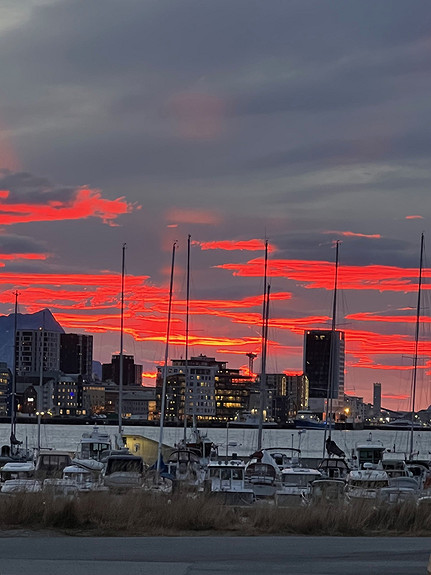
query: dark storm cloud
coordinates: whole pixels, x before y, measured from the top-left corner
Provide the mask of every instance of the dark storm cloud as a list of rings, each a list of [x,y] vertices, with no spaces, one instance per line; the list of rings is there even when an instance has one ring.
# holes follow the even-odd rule
[[[20,203],[43,204],[56,201],[67,204],[73,200],[76,194],[76,189],[68,187],[56,187],[47,178],[34,175],[27,172],[13,172],[4,169],[0,169],[0,189],[10,191],[9,197],[2,199],[2,204],[15,203]]]

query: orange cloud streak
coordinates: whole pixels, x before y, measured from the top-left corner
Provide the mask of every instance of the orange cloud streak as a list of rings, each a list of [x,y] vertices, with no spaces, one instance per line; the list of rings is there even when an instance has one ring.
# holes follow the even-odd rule
[[[0,260],[12,261],[24,259],[29,260],[45,260],[49,258],[49,254],[36,253],[15,253],[11,254],[0,254]]]
[[[265,248],[265,243],[263,240],[255,239],[240,241],[228,240],[222,241],[200,242],[196,241],[192,244],[199,245],[202,250],[214,250],[237,251],[263,251]],[[268,243],[268,252],[270,253],[276,249]]]
[[[340,288],[344,290],[367,290],[408,292],[417,290],[417,282],[418,270],[413,268],[401,268],[394,266],[370,265],[366,266],[339,266]],[[303,282],[305,288],[332,290],[334,281],[334,263],[319,261],[271,259],[268,265],[268,273],[270,277],[284,277],[290,280]],[[245,263],[222,264],[215,267],[232,271],[234,276],[245,277],[262,277],[263,259],[259,258]],[[423,270],[423,278],[431,278],[431,269],[427,268]],[[431,289],[431,284],[424,284],[423,289]]]
[[[329,230],[322,233],[327,234],[331,234],[340,235],[346,237],[357,237],[373,239],[380,239],[382,236],[379,234],[367,234],[357,233],[349,231],[339,231]]]
[[[50,201],[46,204],[34,203],[34,204],[14,202],[0,202],[0,225],[10,225],[27,222],[44,221],[74,220],[95,217],[100,218],[105,223],[112,225],[114,220],[120,215],[128,213],[137,207],[126,202],[123,197],[112,200],[103,199],[100,191],[82,188],[77,190],[74,198],[71,202]],[[0,200],[9,200],[10,192],[3,189],[0,193]]]

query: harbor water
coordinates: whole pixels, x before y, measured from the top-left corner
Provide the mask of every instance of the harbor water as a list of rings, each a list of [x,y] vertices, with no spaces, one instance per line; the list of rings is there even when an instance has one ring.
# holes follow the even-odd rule
[[[320,458],[323,454],[324,430],[315,429],[307,430],[264,428],[262,445],[266,448],[279,447],[289,447],[300,448],[303,457]],[[371,437],[373,441],[381,441],[386,448],[401,453],[410,453],[410,432],[406,430],[366,430],[332,430],[332,438],[348,457],[357,444],[365,442]],[[203,428],[199,430],[218,446],[220,455],[231,455],[235,453],[241,456],[248,456],[257,449],[258,429],[228,427],[230,428]],[[85,425],[50,425],[41,425],[41,446],[45,448],[75,451],[84,432],[90,432],[93,426],[89,424]],[[414,451],[420,459],[430,459],[431,449],[431,431],[414,431]],[[37,424],[18,424],[16,437],[31,449],[37,445]],[[146,426],[130,426],[124,425],[124,434],[141,435],[159,441],[159,428]],[[180,427],[167,427],[164,431],[163,443],[174,446],[183,438],[184,430]],[[10,426],[6,424],[0,424],[0,445],[9,444]],[[118,430],[117,426],[109,425],[98,425],[114,437]]]

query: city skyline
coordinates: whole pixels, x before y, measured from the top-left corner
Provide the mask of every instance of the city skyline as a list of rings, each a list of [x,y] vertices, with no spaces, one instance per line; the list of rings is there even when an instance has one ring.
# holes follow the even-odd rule
[[[48,307],[67,332],[93,334],[95,359],[106,363],[120,348],[121,247],[126,241],[125,353],[133,355],[151,383],[164,356],[171,251],[174,240],[179,242],[176,260],[170,359],[184,356],[187,236],[191,233],[190,355],[207,354],[235,368],[248,368],[247,352],[258,353],[254,370],[259,372],[264,238],[269,238],[269,282],[272,288],[267,372],[302,372],[303,334],[306,330],[330,328],[334,279],[334,242],[341,239],[337,328],[345,332],[346,358],[345,391],[372,401],[374,381],[382,384],[382,405],[397,410],[409,410],[415,331],[420,236],[429,223],[429,100],[431,55],[428,26],[431,8],[428,2],[393,0],[390,11],[370,0],[350,5],[325,3],[314,0],[259,4],[240,0],[203,4],[192,0],[118,3],[114,0],[96,0],[90,5],[80,0],[6,0],[0,9],[1,90],[0,107],[0,315],[13,313],[14,291],[19,291],[19,312],[32,313]],[[431,338],[429,331],[429,268],[425,252],[424,282],[419,352],[417,408],[431,404],[429,389]]]

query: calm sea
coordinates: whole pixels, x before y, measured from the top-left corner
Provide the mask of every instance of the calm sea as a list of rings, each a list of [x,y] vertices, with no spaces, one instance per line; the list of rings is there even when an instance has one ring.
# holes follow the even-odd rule
[[[310,430],[304,431],[288,429],[263,429],[263,446],[268,448],[273,447],[291,447],[300,448],[303,456],[314,457],[321,457],[323,452],[324,430]],[[223,456],[226,452],[226,444],[229,444],[229,456],[233,453],[246,456],[251,454],[257,447],[257,430],[253,429],[229,428],[229,430],[219,428],[201,429],[210,439],[219,446],[219,453]],[[41,425],[41,439],[42,447],[75,451],[83,433],[91,431],[93,425]],[[410,432],[405,430],[400,431],[390,430],[373,430],[372,435],[372,440],[381,440],[386,448],[402,452],[410,452]],[[370,430],[333,430],[332,437],[339,447],[348,455],[357,443],[366,441],[370,436]],[[414,451],[418,451],[421,458],[429,459],[431,452],[431,431],[422,432],[418,431],[414,433]],[[18,424],[16,436],[31,448],[37,445],[37,424]],[[124,426],[125,434],[141,435],[159,441],[159,429],[155,427]],[[163,443],[173,446],[183,438],[183,428],[169,427],[164,430]],[[10,426],[6,424],[0,424],[0,446],[9,443]],[[105,425],[100,425],[114,437],[117,430],[117,426]]]

